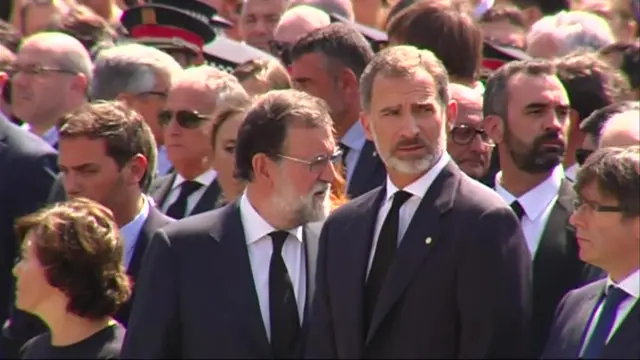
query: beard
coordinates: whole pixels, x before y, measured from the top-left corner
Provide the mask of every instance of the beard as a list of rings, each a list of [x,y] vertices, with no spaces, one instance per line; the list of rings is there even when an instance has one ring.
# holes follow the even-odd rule
[[[518,169],[527,173],[534,174],[544,173],[550,171],[560,164],[563,160],[566,146],[563,141],[561,145],[548,148],[544,144],[551,141],[558,141],[562,140],[561,134],[557,132],[547,132],[535,138],[530,145],[517,138],[508,128],[505,128],[505,143],[510,156]]]
[[[446,130],[443,124],[442,130],[436,142],[431,144],[421,133],[415,137],[410,139],[402,139],[396,143],[388,153],[381,151],[377,144],[379,143],[373,124],[371,124],[373,138],[380,156],[382,160],[388,168],[392,169],[401,173],[414,175],[426,172],[438,161],[444,152],[446,147]],[[426,154],[418,154],[411,156],[405,156],[397,154],[399,149],[405,147],[422,147],[426,149]]]
[[[317,181],[310,193],[301,196],[296,194],[294,187],[288,182],[280,182],[279,186],[270,200],[272,206],[282,214],[288,217],[292,227],[300,226],[310,222],[322,221],[328,216],[331,208],[330,193],[330,183]]]

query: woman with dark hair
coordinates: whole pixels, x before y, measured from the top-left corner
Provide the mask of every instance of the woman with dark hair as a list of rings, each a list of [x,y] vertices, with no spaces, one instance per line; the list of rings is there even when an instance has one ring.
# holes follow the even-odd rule
[[[43,210],[18,220],[16,227],[18,236],[22,241],[22,256],[14,268],[16,279],[16,308],[40,317],[50,330],[28,341],[21,350],[21,359],[103,359],[118,358],[125,333],[125,328],[112,318],[118,309],[130,296],[130,284],[123,265],[123,243],[112,213],[102,205],[86,199],[74,199]]]

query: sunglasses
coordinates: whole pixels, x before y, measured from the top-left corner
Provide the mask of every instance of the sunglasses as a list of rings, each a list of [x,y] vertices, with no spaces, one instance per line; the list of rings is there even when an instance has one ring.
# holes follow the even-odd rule
[[[291,53],[291,44],[274,40],[271,40],[267,43],[269,44],[270,52],[275,56],[280,59],[282,63],[286,66],[290,66],[292,62]]]
[[[488,135],[484,130],[475,128],[465,124],[461,124],[456,126],[450,131],[451,139],[455,144],[463,146],[469,144],[479,135],[482,142],[486,145],[493,146],[494,144]]]
[[[575,150],[575,154],[576,162],[581,166],[585,163],[587,159],[594,151],[595,150],[592,150],[579,148]]]
[[[158,118],[160,126],[165,127],[169,124],[174,117],[179,126],[186,129],[194,129],[200,126],[202,123],[210,118],[209,116],[200,114],[196,111],[188,110],[181,110],[174,112],[170,110],[161,110],[158,114]]]

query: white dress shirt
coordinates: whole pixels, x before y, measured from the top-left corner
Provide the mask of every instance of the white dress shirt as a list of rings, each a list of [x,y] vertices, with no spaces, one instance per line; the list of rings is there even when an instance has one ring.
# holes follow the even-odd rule
[[[150,209],[150,203],[145,195],[143,198],[144,204],[140,211],[131,221],[120,228],[120,232],[124,240],[124,251],[123,255],[124,265],[127,270],[134,253],[137,241],[143,226],[148,217]]]
[[[618,306],[614,323],[606,341],[610,341],[610,340],[640,297],[640,270],[637,270],[617,284],[609,277],[606,282],[606,289],[608,289],[610,285],[614,285],[626,292],[629,296]],[[594,314],[588,327],[587,334],[583,343],[581,353],[583,352],[591,337],[603,309],[604,301],[601,301]]]
[[[366,137],[362,125],[359,120],[353,124],[340,140],[340,143],[349,148],[345,161],[347,165],[346,170],[347,174],[347,178],[345,179],[347,187],[350,183],[352,177],[360,157],[363,148],[366,141]]]
[[[559,164],[548,178],[526,193],[517,198],[501,186],[501,171],[496,176],[496,192],[504,199],[507,204],[511,204],[513,201],[518,200],[525,213],[521,221],[521,227],[524,234],[529,251],[533,258],[538,247],[550,214],[557,200],[561,184],[565,175],[562,166]]]
[[[239,208],[245,236],[247,243],[250,262],[255,286],[263,321],[268,339],[271,340],[270,325],[269,278],[270,263],[273,250],[273,245],[269,233],[277,230],[261,217],[257,212],[248,199],[245,192],[241,198]],[[298,309],[300,322],[302,323],[306,298],[306,258],[303,243],[303,226],[288,230],[290,234],[285,241],[281,253],[292,283]]]
[[[577,181],[576,180],[577,172],[579,169],[579,164],[576,163],[569,167],[564,170],[566,178],[567,178],[573,182]]]
[[[43,140],[53,147],[55,147],[59,141],[59,134],[57,129],[54,125],[53,127],[49,128],[41,137]],[[28,123],[24,122],[21,126],[24,130],[30,131],[31,127]]]
[[[375,230],[369,259],[368,272],[370,271],[375,254],[381,229],[387,215],[392,205],[393,197],[397,191],[403,190],[413,195],[399,208],[398,239],[398,247],[420,203],[433,182],[450,160],[449,154],[445,152],[432,168],[421,177],[403,189],[399,189],[395,186],[387,174],[385,199],[382,204],[379,210],[375,226]]]
[[[206,191],[208,187],[215,179],[217,175],[216,170],[210,169],[192,180],[203,185],[188,197],[185,217],[189,215]],[[162,207],[163,212],[166,213],[169,207],[178,199],[181,188],[180,185],[187,180],[177,172],[175,178],[175,179]]]

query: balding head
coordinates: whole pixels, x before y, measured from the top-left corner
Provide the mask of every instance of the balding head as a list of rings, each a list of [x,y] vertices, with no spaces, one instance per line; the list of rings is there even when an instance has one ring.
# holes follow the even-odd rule
[[[307,5],[298,5],[284,12],[275,30],[274,39],[280,42],[292,44],[299,38],[314,30],[324,27],[330,24],[330,18],[327,13],[315,7]]]
[[[481,94],[476,90],[460,84],[450,83],[449,88],[451,99],[455,100],[458,105],[458,115],[456,120],[456,124],[462,123],[467,124],[471,123],[474,126],[479,125],[482,120],[482,105],[483,99]]]
[[[43,58],[49,59],[66,68],[82,74],[90,81],[92,74],[92,63],[90,55],[80,41],[69,35],[58,32],[41,32],[26,38],[19,50],[18,55],[27,51],[31,51],[42,54]]]
[[[292,0],[292,6],[303,5],[301,4],[308,5],[318,8],[322,10],[328,14],[336,14],[346,18],[352,21],[355,19],[353,7],[351,0]]]
[[[636,145],[640,145],[640,110],[636,109],[632,109],[615,115],[607,121],[603,129],[599,145],[599,148],[614,147],[627,147]]]

